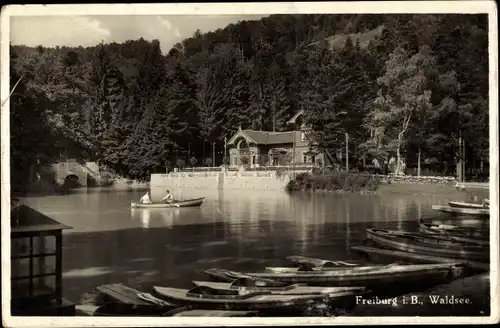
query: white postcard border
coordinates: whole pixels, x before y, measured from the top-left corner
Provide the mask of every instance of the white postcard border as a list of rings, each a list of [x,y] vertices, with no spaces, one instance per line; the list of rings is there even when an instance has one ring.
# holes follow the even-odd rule
[[[480,324],[495,323],[499,321],[500,291],[498,282],[499,264],[498,175],[498,25],[495,1],[403,1],[399,2],[379,1],[370,2],[322,2],[241,3],[155,4],[100,4],[78,5],[14,5],[3,7],[1,14],[1,101],[7,100],[1,110],[1,219],[2,289],[2,317],[3,325],[9,327],[82,327],[113,326],[136,327],[163,326],[204,326],[283,325],[319,325],[408,324]],[[489,81],[490,167],[490,232],[491,244],[490,248],[491,260],[490,278],[491,290],[491,313],[489,317],[351,317],[318,318],[314,317],[286,318],[190,318],[179,317],[143,318],[95,317],[11,317],[10,312],[10,239],[10,190],[9,103],[9,60],[10,16],[107,15],[212,15],[279,14],[345,13],[401,14],[408,13],[436,14],[441,13],[486,13],[489,18]]]

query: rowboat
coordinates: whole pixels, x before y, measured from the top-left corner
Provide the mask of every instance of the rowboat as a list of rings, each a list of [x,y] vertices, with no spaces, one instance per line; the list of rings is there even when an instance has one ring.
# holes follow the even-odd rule
[[[336,267],[350,267],[359,265],[360,264],[352,261],[347,262],[345,261],[334,261],[308,257],[302,256],[294,255],[286,257],[286,259],[301,267],[308,268],[320,268],[325,267],[323,268]]]
[[[344,292],[349,292],[353,293],[365,291],[365,287],[326,287],[308,286],[304,284],[295,284],[283,287],[264,287],[256,286],[254,279],[243,278],[239,278],[230,283],[199,281],[193,281],[194,286],[200,286],[212,289],[220,294],[226,294],[230,295],[235,294],[240,294],[246,292],[269,292],[276,295],[300,295],[323,294],[334,294]]]
[[[122,284],[109,284],[98,286],[96,289],[104,300],[112,302],[117,302],[130,305],[139,307],[142,306],[151,306],[151,304],[160,306],[166,308],[174,308],[177,306],[175,304],[171,304],[159,299],[155,298],[151,294],[145,293],[129,287]]]
[[[470,203],[463,202],[449,201],[448,203],[450,207],[464,208],[477,209],[483,209],[488,207],[489,205],[488,206],[485,202],[484,204]]]
[[[441,244],[439,245],[448,244],[454,245],[457,244],[463,244],[471,246],[489,246],[489,240],[484,240],[463,236],[459,236],[448,234],[440,234],[425,232],[408,232],[404,231],[384,230],[386,234],[397,236],[413,238],[417,238],[420,242],[424,243]]]
[[[254,285],[260,287],[284,287],[288,285],[288,284],[270,279],[260,279],[238,272],[224,269],[212,268],[204,271],[204,273],[214,280],[220,282],[232,282],[236,279],[243,278],[255,280]]]
[[[448,258],[483,261],[488,261],[489,257],[489,247],[475,243],[460,242],[451,240],[438,235],[426,234],[417,234],[397,232],[380,229],[367,229],[367,237],[376,244],[383,247],[400,250],[407,252],[438,256]]]
[[[305,283],[311,285],[317,285],[340,286],[344,287],[349,286],[364,286],[368,288],[397,283],[419,280],[440,280],[447,281],[453,278],[460,269],[461,263],[453,263],[430,264],[410,265],[390,265],[367,269],[360,267],[344,270],[318,271],[289,272],[277,273],[243,273],[257,278],[272,279],[290,284],[301,283]]]
[[[483,208],[479,209],[473,208],[465,208],[446,206],[436,205],[432,205],[432,209],[440,211],[457,215],[461,215],[482,216],[489,216],[490,214],[489,208]]]
[[[448,236],[452,236],[470,238],[474,238],[478,240],[489,240],[489,232],[485,229],[480,229],[460,227],[452,225],[440,225],[424,223],[419,224],[420,231],[425,232],[423,233],[438,234]]]
[[[177,200],[169,203],[165,202],[142,203],[134,202],[131,203],[131,207],[134,208],[168,208],[175,207],[173,208],[188,207],[199,207],[203,203],[204,197],[199,198],[186,200]]]
[[[489,199],[484,199],[483,203],[484,201],[484,204],[489,205],[490,205],[490,203]]]
[[[137,290],[121,284],[109,284],[99,286],[96,288],[102,297],[106,302],[96,309],[93,314],[95,316],[158,316],[166,312],[170,311],[179,307],[178,305],[159,299],[148,293],[143,293]]]
[[[172,307],[167,307],[150,304],[144,305],[146,304],[129,304],[116,301],[106,303],[100,306],[94,311],[93,316],[161,316],[165,313],[172,311]],[[175,309],[177,311],[184,310],[184,311],[189,309],[189,307],[179,307],[179,310]]]
[[[239,295],[224,295],[216,294],[212,289],[199,286],[193,288],[189,290],[176,288],[154,286],[153,289],[158,296],[170,302],[182,305],[190,305],[194,308],[233,310],[266,310],[300,306],[322,301],[329,296],[322,294],[302,295],[278,295],[267,292],[252,292]]]
[[[381,264],[379,265],[366,266],[348,267],[315,267],[311,268],[301,267],[266,267],[265,270],[266,272],[277,273],[288,273],[309,271],[324,271],[343,270],[347,270],[356,268],[361,270],[361,268],[365,269],[366,270],[370,270],[384,266]]]
[[[456,259],[447,258],[417,253],[413,253],[395,250],[390,250],[382,248],[375,247],[357,246],[352,246],[351,249],[369,256],[370,257],[380,257],[395,259],[408,263],[418,263],[422,264],[437,263],[452,263],[456,262]],[[464,263],[466,267],[481,271],[489,270],[489,263],[481,262],[468,261]],[[464,274],[468,274],[468,270],[464,270]]]

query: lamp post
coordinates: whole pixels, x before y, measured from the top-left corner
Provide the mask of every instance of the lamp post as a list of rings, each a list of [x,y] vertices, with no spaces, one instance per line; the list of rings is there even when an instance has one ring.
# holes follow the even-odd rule
[[[217,166],[215,164],[215,142],[212,143],[213,148],[212,150],[213,154],[212,159],[213,167]]]
[[[345,132],[346,152],[346,172],[350,171],[349,170],[349,155],[348,138],[348,134],[349,133]]]
[[[227,138],[225,135],[224,140],[224,159],[226,162],[222,164],[226,165],[228,164],[227,161],[228,163],[227,152]]]

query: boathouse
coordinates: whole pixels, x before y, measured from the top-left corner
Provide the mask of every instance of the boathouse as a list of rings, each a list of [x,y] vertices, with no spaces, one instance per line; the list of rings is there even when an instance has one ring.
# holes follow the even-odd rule
[[[263,131],[247,129],[239,129],[231,138],[228,142],[229,154],[229,165],[235,167],[246,164],[251,167],[272,166],[281,166],[298,164],[303,165],[319,165],[321,166],[325,164],[325,158],[324,154],[316,150],[311,149],[308,137],[308,127],[304,124],[302,119],[303,111],[301,110],[288,121],[287,125],[293,127],[293,130],[279,132],[271,131]]]
[[[70,316],[75,315],[75,305],[63,298],[62,277],[62,231],[71,227],[62,224],[27,206],[21,204],[14,198],[11,202],[11,315],[16,316]]]

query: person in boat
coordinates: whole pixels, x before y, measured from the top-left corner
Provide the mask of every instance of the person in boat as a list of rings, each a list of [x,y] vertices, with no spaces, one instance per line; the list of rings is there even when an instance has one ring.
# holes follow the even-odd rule
[[[166,202],[169,203],[173,202],[174,200],[173,196],[169,190],[167,188],[166,193],[166,194],[161,200]]]
[[[141,197],[140,202],[140,203],[147,204],[151,204],[150,192],[148,191],[146,194]]]

